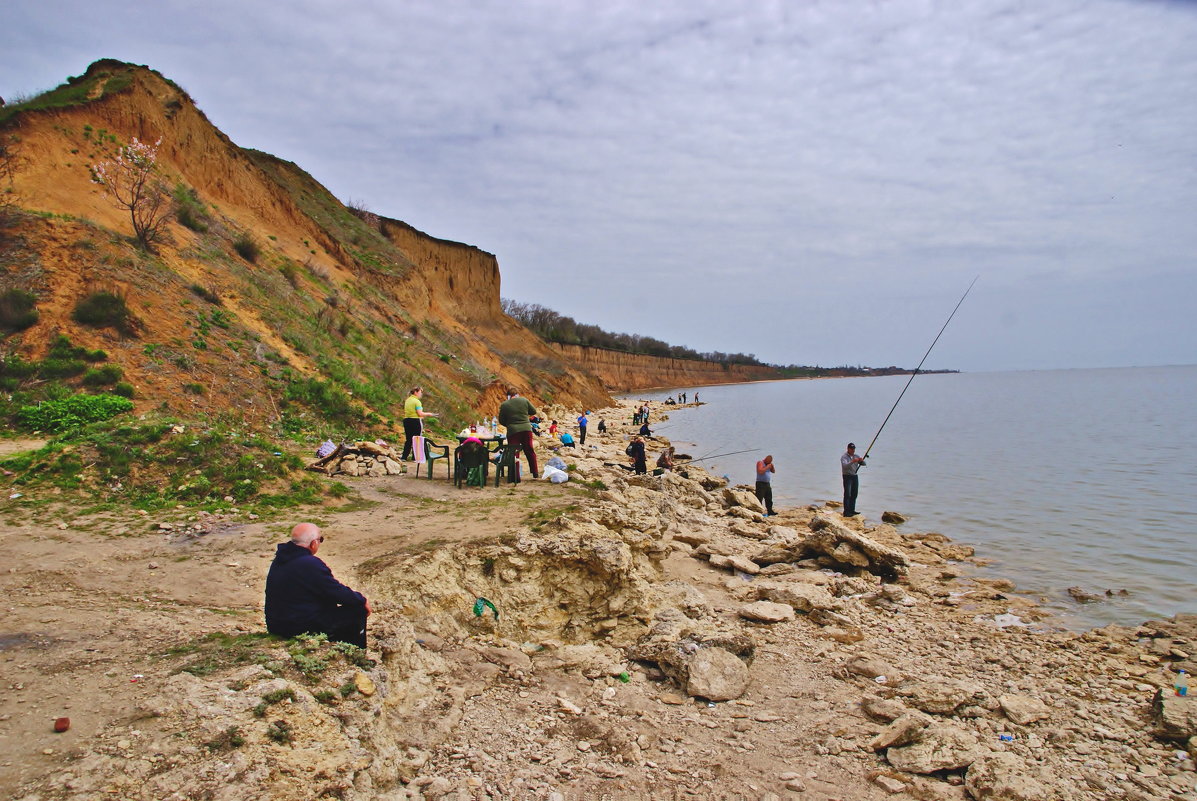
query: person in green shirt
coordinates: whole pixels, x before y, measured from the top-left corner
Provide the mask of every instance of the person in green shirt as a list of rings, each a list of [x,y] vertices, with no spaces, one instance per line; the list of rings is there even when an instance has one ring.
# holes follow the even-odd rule
[[[530,402],[521,396],[515,387],[508,389],[508,398],[499,408],[499,423],[507,429],[507,443],[521,447],[528,461],[530,471],[533,478],[539,477],[537,461],[533,445],[534,438],[530,418],[538,413]]]
[[[406,437],[401,457],[405,462],[412,454],[412,448],[413,438],[422,435],[423,430],[422,419],[426,417],[436,417],[436,413],[431,413],[423,411],[421,399],[423,392],[422,387],[417,386],[412,389],[404,404],[404,416],[403,421],[405,437]]]

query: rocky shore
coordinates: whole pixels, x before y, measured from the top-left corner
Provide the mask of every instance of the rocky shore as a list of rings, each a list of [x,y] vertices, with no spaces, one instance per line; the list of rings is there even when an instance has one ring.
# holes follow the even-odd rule
[[[571,480],[461,489],[408,475],[383,476],[354,485],[376,504],[325,523],[340,533],[325,546],[337,575],[367,593],[376,608],[366,655],[346,653],[317,642],[282,643],[260,636],[260,586],[282,525],[225,525],[218,536],[184,539],[176,530],[103,544],[103,581],[85,581],[91,562],[61,584],[46,583],[50,554],[83,538],[75,523],[48,535],[34,526],[2,535],[16,562],[3,578],[15,640],[4,640],[3,782],[17,799],[558,799],[641,798],[1066,801],[1075,799],[1196,800],[1197,701],[1171,692],[1176,670],[1197,667],[1197,615],[1079,633],[1054,629],[1047,614],[1005,581],[981,578],[971,568],[972,550],[937,533],[905,531],[902,524],[844,518],[830,505],[785,510],[767,519],[748,487],[733,487],[693,466],[682,475],[636,476],[620,468],[629,427],[621,423],[562,455]],[[81,719],[64,735],[50,732],[63,709]],[[609,421],[630,419],[629,405],[601,413]]]

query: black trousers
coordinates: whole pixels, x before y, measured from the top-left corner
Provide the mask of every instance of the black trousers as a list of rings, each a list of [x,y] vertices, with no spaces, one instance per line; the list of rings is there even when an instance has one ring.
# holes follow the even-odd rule
[[[579,444],[584,444],[586,439],[587,427],[585,426],[579,426]]]
[[[844,474],[843,479],[844,494],[843,503],[843,515],[850,515],[856,514],[856,504],[859,487],[859,477],[856,475],[850,475]]]
[[[755,486],[755,495],[765,506],[768,515],[773,515],[773,500],[771,482],[756,481]]]
[[[418,418],[404,418],[403,422],[405,437],[406,437],[401,458],[406,461],[412,454],[412,443],[413,437],[422,435],[422,421]]]

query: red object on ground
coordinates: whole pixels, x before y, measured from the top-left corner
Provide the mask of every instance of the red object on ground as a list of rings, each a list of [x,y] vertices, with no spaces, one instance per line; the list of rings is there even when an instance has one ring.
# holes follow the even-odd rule
[[[54,723],[54,732],[59,733],[66,732],[70,727],[70,717],[58,717]]]

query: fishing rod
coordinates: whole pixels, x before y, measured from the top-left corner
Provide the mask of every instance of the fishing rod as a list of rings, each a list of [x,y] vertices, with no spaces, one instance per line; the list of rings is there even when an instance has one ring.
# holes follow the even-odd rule
[[[908,380],[865,452],[861,460],[867,459],[870,451],[882,431],[916,375],[918,375],[925,361],[952,319],[979,278],[979,275],[974,278],[934,339],[916,368]]]
[[[752,449],[748,449],[713,455],[696,459],[687,460],[686,463],[692,464],[698,462],[727,456],[756,451],[761,450],[757,447]]]

